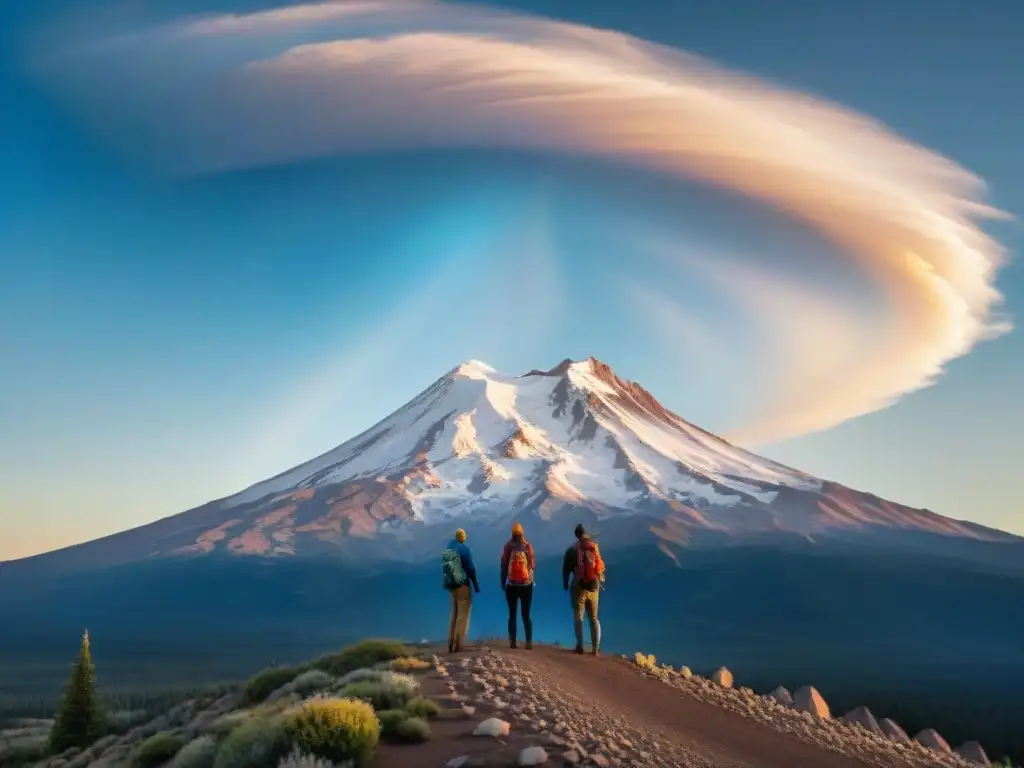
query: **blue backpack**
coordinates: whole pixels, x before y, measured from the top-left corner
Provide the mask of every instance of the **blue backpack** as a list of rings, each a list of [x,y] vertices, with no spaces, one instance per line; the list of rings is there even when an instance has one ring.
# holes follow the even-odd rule
[[[464,585],[467,579],[464,571],[459,553],[454,548],[447,548],[442,555],[442,563],[443,583],[445,588],[449,590],[453,590]]]

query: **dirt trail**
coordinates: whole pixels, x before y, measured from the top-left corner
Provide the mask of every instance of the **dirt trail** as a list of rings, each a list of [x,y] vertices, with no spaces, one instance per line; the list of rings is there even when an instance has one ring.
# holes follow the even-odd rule
[[[583,699],[594,701],[604,711],[613,710],[616,715],[659,734],[665,741],[702,756],[716,764],[724,763],[759,768],[858,768],[872,764],[839,754],[689,696],[652,678],[642,676],[625,660],[615,657],[578,656],[567,650],[539,646],[531,651],[494,649],[497,653],[514,659],[523,668]]]

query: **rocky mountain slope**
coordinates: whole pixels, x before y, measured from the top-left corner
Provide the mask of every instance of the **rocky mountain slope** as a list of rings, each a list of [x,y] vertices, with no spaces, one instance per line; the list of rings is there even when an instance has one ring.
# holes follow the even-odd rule
[[[476,360],[461,364],[374,427],[321,456],[231,496],[133,530],[41,557],[60,566],[98,567],[160,557],[222,554],[279,557],[339,553],[352,560],[418,560],[429,556],[456,526],[471,529],[475,542],[501,539],[513,517],[526,523],[539,549],[556,548],[573,525],[582,520],[597,528],[613,547],[654,544],[670,557],[680,547],[788,540],[817,541],[866,540],[889,545],[920,535],[958,542],[1020,542],[1017,537],[921,509],[914,509],[814,477],[753,454],[691,424],[665,408],[640,385],[620,378],[605,364],[592,358],[509,377]]]

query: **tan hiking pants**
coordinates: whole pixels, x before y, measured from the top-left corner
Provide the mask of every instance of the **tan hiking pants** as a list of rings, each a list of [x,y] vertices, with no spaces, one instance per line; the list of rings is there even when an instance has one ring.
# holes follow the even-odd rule
[[[574,582],[571,591],[571,598],[574,614],[574,629],[577,646],[583,647],[583,614],[587,614],[589,620],[592,649],[596,651],[600,648],[601,630],[600,623],[598,619],[599,590],[586,590]]]
[[[449,645],[463,646],[468,638],[468,634],[472,601],[472,592],[469,583],[450,591],[451,601],[448,637]]]

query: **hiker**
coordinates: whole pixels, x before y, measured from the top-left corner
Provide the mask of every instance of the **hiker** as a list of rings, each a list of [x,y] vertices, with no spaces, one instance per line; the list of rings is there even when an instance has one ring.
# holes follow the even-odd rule
[[[577,541],[566,551],[563,562],[563,589],[570,590],[569,578],[573,578],[571,592],[571,601],[574,613],[574,627],[576,642],[575,653],[584,654],[582,618],[585,611],[589,618],[592,653],[595,657],[599,654],[601,631],[598,614],[599,591],[605,579],[605,566],[600,554],[597,542],[588,536],[582,524],[578,524],[574,531]]]
[[[517,602],[520,606],[525,637],[525,649],[532,650],[532,621],[530,615],[534,584],[534,575],[536,563],[533,547],[525,538],[522,525],[516,522],[512,527],[510,540],[504,546],[500,564],[501,584],[506,596],[508,608],[508,633],[510,648],[517,648],[516,636],[517,632],[516,612]]]
[[[455,536],[448,544],[442,556],[443,583],[445,588],[449,591],[451,604],[448,634],[448,648],[450,653],[459,652],[467,640],[472,602],[471,584],[475,592],[480,593],[471,551],[465,543],[467,536],[465,531],[461,528],[456,531]]]

